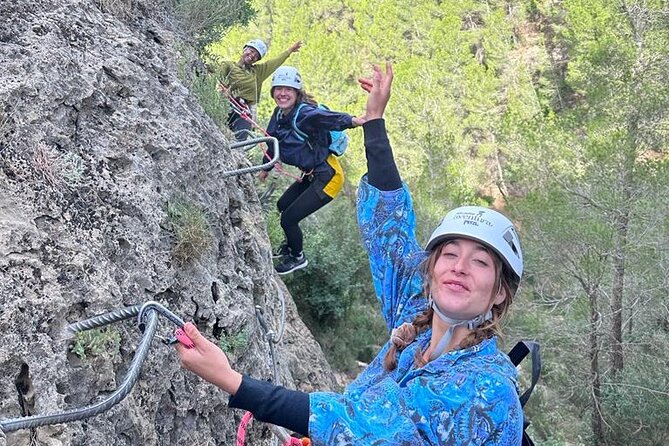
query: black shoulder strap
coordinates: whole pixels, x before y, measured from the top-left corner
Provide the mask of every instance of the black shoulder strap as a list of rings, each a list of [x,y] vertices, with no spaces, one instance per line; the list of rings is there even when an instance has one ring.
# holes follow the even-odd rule
[[[531,386],[520,396],[521,407],[524,407],[540,377],[541,367],[541,363],[540,348],[539,344],[533,341],[528,341],[519,341],[508,354],[513,364],[516,366],[531,352],[532,366]]]
[[[508,354],[514,366],[518,366],[527,355],[531,352],[532,368],[531,386],[519,397],[522,408],[526,404],[540,376],[541,368],[540,348],[538,343],[531,341],[519,341]],[[529,436],[526,429],[530,425],[526,417],[523,423],[523,431],[522,446],[535,446],[532,440]]]

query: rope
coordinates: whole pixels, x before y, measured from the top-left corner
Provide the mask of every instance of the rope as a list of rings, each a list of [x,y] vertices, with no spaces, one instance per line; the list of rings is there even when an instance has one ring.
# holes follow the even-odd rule
[[[297,438],[293,437],[283,428],[272,424],[268,424],[269,428],[281,443],[282,446],[302,446],[304,445],[303,441]],[[248,427],[253,418],[253,414],[247,410],[243,416],[238,427],[236,439],[236,446],[245,446],[245,438]]]
[[[104,412],[120,402],[129,394],[138,379],[142,365],[146,358],[153,339],[156,333],[158,322],[158,315],[163,315],[176,324],[181,323],[180,328],[183,327],[183,321],[166,308],[157,302],[150,301],[141,306],[137,305],[117,310],[69,325],[67,329],[72,333],[83,331],[109,324],[138,315],[138,325],[143,328],[143,334],[127,373],[121,385],[105,399],[95,404],[65,411],[61,413],[48,415],[36,415],[15,419],[0,420],[0,433],[7,433],[22,429],[30,429],[41,426],[64,423],[85,419]]]
[[[237,434],[237,439],[236,446],[245,446],[245,439],[247,428],[253,417],[252,413],[247,411],[244,414],[240,423],[238,427]]]

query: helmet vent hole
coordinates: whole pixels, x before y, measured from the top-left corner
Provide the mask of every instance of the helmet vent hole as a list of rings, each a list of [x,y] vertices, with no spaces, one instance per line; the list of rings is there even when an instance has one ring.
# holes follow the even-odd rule
[[[508,243],[510,247],[516,256],[520,257],[520,255],[517,247],[515,243],[514,242],[515,238],[512,230],[508,230],[503,236],[504,240]]]

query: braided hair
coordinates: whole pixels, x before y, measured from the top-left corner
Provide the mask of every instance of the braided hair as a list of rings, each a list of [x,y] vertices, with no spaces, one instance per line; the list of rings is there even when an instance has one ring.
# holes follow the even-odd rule
[[[492,306],[492,318],[470,332],[456,348],[462,349],[467,348],[478,344],[484,340],[494,336],[502,337],[501,323],[508,312],[515,293],[518,287],[518,283],[513,274],[494,251],[486,248],[494,261],[496,278],[493,290],[504,290],[506,297],[501,303]],[[410,323],[406,323],[392,331],[391,338],[392,344],[384,358],[384,367],[388,372],[397,368],[397,354],[414,341],[418,334],[424,331],[431,326],[434,313],[433,306],[429,306],[423,313],[419,315]],[[433,248],[429,255],[419,266],[423,281],[423,292],[426,297],[431,295],[430,286],[434,268],[444,245],[450,243],[452,239],[443,242]],[[423,356],[423,352],[419,349],[413,362],[418,368],[427,364]]]

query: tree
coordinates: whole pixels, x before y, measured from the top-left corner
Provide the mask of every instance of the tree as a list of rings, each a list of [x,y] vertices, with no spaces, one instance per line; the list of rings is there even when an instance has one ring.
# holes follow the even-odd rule
[[[544,171],[548,179],[533,199],[522,204],[530,215],[526,220],[534,233],[533,250],[546,253],[547,268],[542,270],[541,282],[559,283],[561,277],[575,277],[590,306],[588,332],[579,333],[589,339],[591,428],[594,444],[629,444],[632,432],[639,429],[651,444],[660,444],[667,435],[665,429],[652,424],[653,415],[629,411],[629,396],[620,390],[629,384],[626,364],[632,362],[643,385],[634,384],[635,388],[653,396],[657,381],[654,371],[644,367],[654,362],[638,347],[655,341],[645,316],[666,307],[666,297],[645,291],[666,286],[666,280],[658,278],[663,266],[649,259],[648,251],[658,241],[667,244],[667,233],[658,229],[657,223],[667,219],[666,206],[661,205],[667,185],[667,127],[669,104],[669,86],[665,75],[669,68],[667,22],[669,11],[659,2],[611,2],[592,0],[569,0],[550,12],[561,22],[560,37],[569,49],[565,81],[577,99],[568,109],[555,111],[555,120],[542,122],[543,137],[556,140],[543,140],[535,133],[532,140],[542,146],[541,159],[525,163]],[[555,290],[564,306],[572,300],[573,287]],[[602,349],[609,357],[605,365],[599,354]],[[625,332],[625,327],[639,326],[638,330]],[[577,250],[564,249],[563,244],[572,244]],[[578,342],[578,333],[571,342]]]

